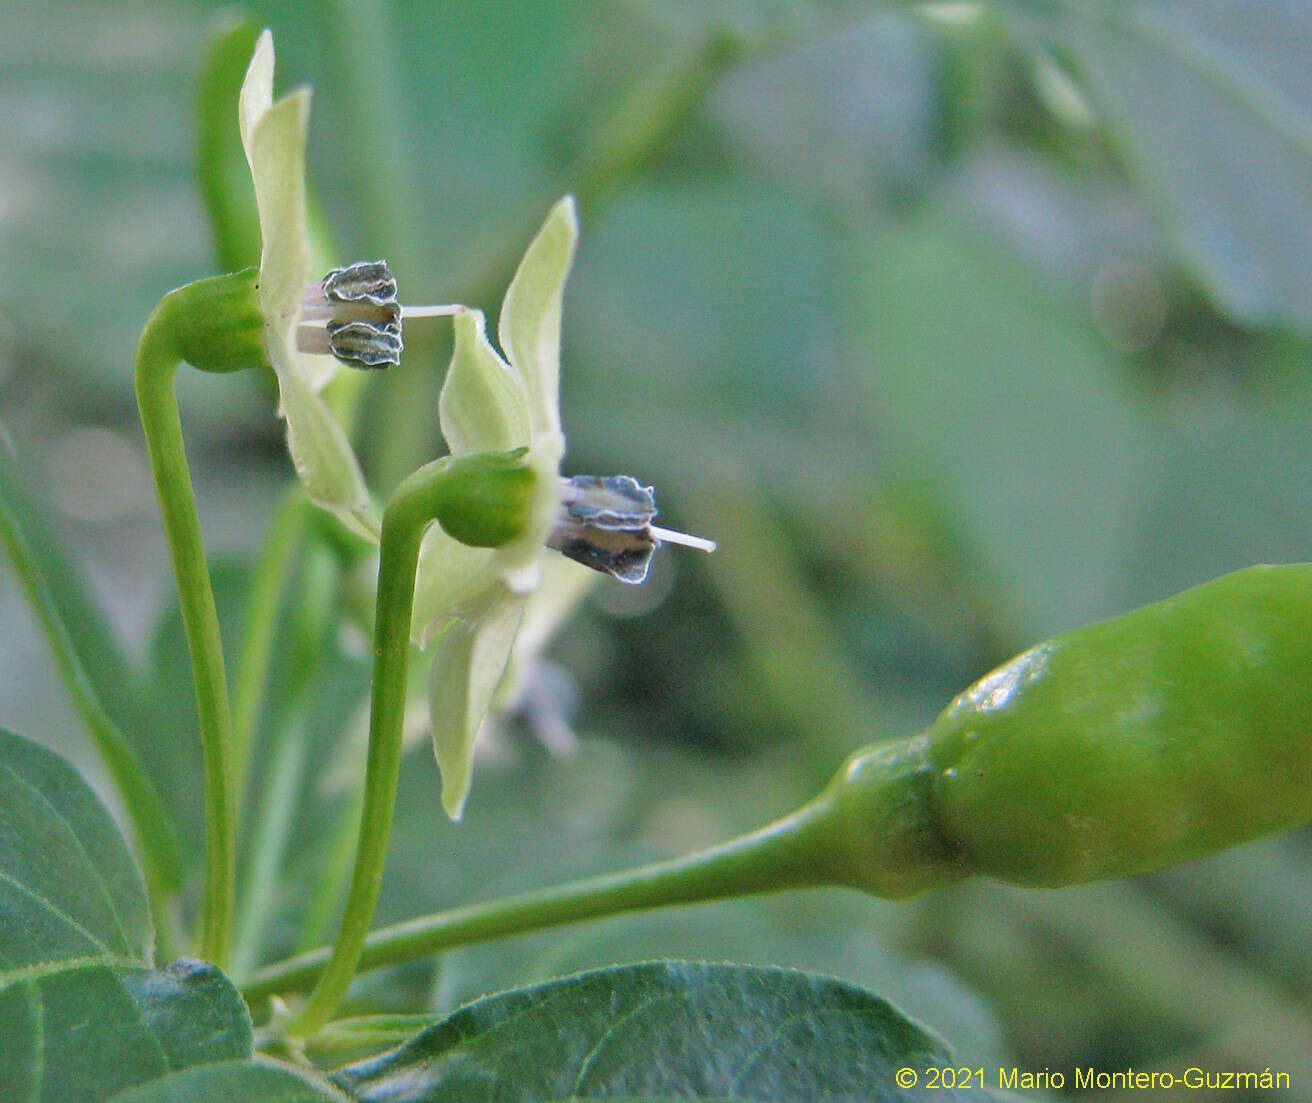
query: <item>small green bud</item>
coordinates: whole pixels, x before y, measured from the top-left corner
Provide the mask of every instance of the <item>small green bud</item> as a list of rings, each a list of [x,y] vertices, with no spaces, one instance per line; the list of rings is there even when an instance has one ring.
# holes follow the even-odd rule
[[[498,547],[511,541],[521,534],[529,520],[533,496],[534,474],[525,461],[528,449],[521,448],[507,453],[479,453],[452,459],[447,466],[435,512],[438,522],[447,533],[462,543],[477,547]]]
[[[171,341],[178,357],[199,370],[222,373],[258,366],[269,366],[265,333],[265,321],[258,294],[258,270],[249,268],[238,272],[202,279],[170,292],[157,307],[152,326],[162,324],[159,332]]]

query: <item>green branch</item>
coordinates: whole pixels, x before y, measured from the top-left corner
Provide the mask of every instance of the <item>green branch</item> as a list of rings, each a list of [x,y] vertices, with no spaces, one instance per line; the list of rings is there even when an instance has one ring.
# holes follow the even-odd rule
[[[411,619],[418,554],[424,533],[435,519],[449,529],[468,522],[470,511],[479,513],[484,532],[479,541],[494,547],[518,536],[531,492],[532,473],[522,465],[522,454],[506,457],[472,456],[454,460],[448,457],[419,469],[398,486],[385,509],[381,534],[369,740],[358,846],[350,886],[337,941],[309,998],[283,1031],[290,1036],[310,1036],[327,1021],[350,986],[363,949],[381,886],[394,811],[401,756]]]
[[[136,394],[176,582],[192,666],[203,761],[206,865],[201,956],[222,966],[226,961],[232,934],[235,872],[235,822],[231,772],[231,721],[220,630],[187,461],[175,390],[176,369],[184,361],[206,371],[227,371],[266,363],[263,320],[256,301],[254,269],[201,281],[173,291],[162,300],[145,326],[138,346],[135,372]]]
[[[358,965],[366,970],[423,957],[454,947],[626,912],[795,888],[841,879],[818,858],[830,828],[831,805],[823,796],[793,814],[754,833],[709,850],[613,874],[600,876],[417,918],[373,932],[364,943]],[[304,989],[321,973],[330,955],[322,948],[271,965],[254,973],[242,992],[249,1002]]]

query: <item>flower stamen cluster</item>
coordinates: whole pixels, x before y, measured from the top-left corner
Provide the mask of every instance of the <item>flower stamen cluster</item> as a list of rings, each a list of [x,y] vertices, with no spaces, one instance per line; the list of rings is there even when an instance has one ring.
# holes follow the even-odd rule
[[[319,281],[308,285],[302,295],[300,314],[296,332],[296,347],[301,352],[332,356],[349,366],[368,369],[379,369],[399,364],[403,345],[401,325],[402,310],[397,298],[397,284],[385,261],[359,262],[346,267],[332,269]]]

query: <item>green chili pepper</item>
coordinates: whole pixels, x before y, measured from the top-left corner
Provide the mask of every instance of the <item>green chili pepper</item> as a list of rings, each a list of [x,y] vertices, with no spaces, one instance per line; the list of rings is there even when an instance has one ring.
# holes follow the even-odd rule
[[[857,753],[827,793],[852,831],[866,814],[885,841],[868,840],[873,851],[893,859],[868,868],[862,877],[875,892],[905,895],[956,871],[981,873],[1023,885],[1056,886],[1129,875],[1183,860],[1312,820],[1312,564],[1244,569],[1119,617],[1064,633],[1027,651],[960,694],[926,732],[904,743]],[[889,856],[889,826],[904,845]],[[860,842],[846,851],[859,869]]]
[[[1025,652],[960,694],[926,731],[909,739],[858,751],[817,797],[784,819],[720,846],[667,861],[416,919],[369,934],[359,963],[365,969],[466,943],[631,910],[815,885],[846,885],[886,897],[904,897],[975,873],[1025,885],[1053,887],[1141,873],[1312,820],[1312,563],[1246,569],[1122,616],[1062,634]],[[245,988],[248,1000],[303,986],[320,972],[329,954],[319,949],[259,971]]]

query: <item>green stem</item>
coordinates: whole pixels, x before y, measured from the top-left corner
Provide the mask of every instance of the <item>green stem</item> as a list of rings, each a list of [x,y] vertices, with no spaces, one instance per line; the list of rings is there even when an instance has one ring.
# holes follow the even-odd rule
[[[384,513],[380,542],[369,740],[359,838],[351,882],[336,944],[313,992],[285,1030],[289,1036],[311,1035],[328,1020],[347,990],[355,972],[380,891],[394,811],[402,747],[408,653],[416,569],[422,536],[445,500],[450,466],[439,461],[414,473],[397,487]]]
[[[237,912],[236,935],[229,971],[234,976],[248,971],[255,962],[267,922],[277,898],[277,878],[282,869],[309,747],[309,715],[313,699],[312,689],[319,670],[323,632],[331,619],[338,578],[330,552],[321,547],[310,547],[305,567],[301,598],[297,604],[290,663],[290,681],[270,747],[260,793],[259,812],[252,825],[253,833],[247,852],[247,871]]]
[[[274,640],[282,603],[279,597],[304,536],[308,523],[308,507],[301,490],[297,486],[286,493],[272,520],[251,587],[241,653],[233,694],[233,789],[240,801],[244,793],[251,746],[268,684]]]
[[[437,519],[450,534],[471,544],[496,547],[515,538],[523,531],[531,503],[533,478],[521,450],[503,456],[479,455],[437,460],[411,474],[393,492],[383,516],[380,540],[369,739],[356,860],[336,944],[310,997],[284,1028],[285,1036],[302,1037],[312,1034],[327,1021],[348,989],[357,967],[380,891],[394,812],[402,746],[410,631],[417,563],[421,541],[428,526]]]
[[[830,831],[831,803],[824,794],[795,813],[756,832],[709,850],[621,872],[587,879],[418,918],[372,932],[366,941],[359,962],[361,968],[373,968],[419,958],[453,947],[625,912],[794,888],[841,880],[841,874],[817,860]],[[322,948],[258,970],[242,990],[249,1002],[306,988],[324,968],[329,952]]]
[[[349,798],[347,806],[340,816],[330,840],[309,902],[303,913],[301,928],[296,945],[297,949],[307,950],[328,938],[333,916],[350,877],[355,836],[362,810],[362,793],[357,788]]]
[[[0,479],[0,538],[46,638],[60,676],[81,719],[124,802],[124,806],[138,843],[146,886],[157,925],[160,957],[172,956],[168,924],[169,900],[181,884],[182,868],[179,842],[172,822],[138,754],[103,707],[55,605],[51,592],[6,497],[7,479]]]
[[[358,964],[364,969],[406,961],[456,946],[632,911],[811,886],[848,886],[888,899],[903,898],[956,879],[966,873],[959,851],[942,835],[933,804],[934,771],[926,766],[924,735],[854,753],[816,798],[793,813],[753,833],[697,853],[633,869],[417,918],[373,933],[363,943]],[[313,982],[330,959],[327,949],[317,949],[257,971],[242,991],[251,1002],[300,989]]]
[[[138,346],[135,372],[136,394],[176,582],[192,666],[203,760],[206,866],[200,955],[222,967],[226,961],[232,934],[235,873],[235,824],[231,769],[232,731],[220,630],[187,461],[175,390],[176,369],[184,360],[204,370],[225,371],[265,363],[263,324],[255,295],[256,272],[249,271],[201,281],[173,291],[162,300],[145,326]]]

